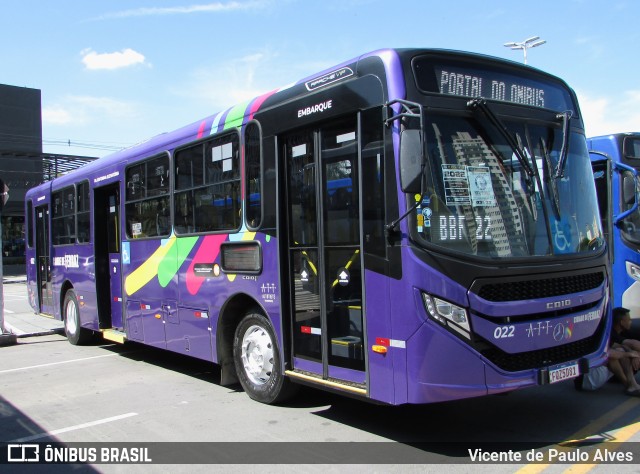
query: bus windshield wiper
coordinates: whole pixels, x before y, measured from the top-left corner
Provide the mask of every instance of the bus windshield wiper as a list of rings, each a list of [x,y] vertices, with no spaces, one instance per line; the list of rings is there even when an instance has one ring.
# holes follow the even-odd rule
[[[560,207],[559,196],[557,188],[556,177],[554,174],[552,177],[552,168],[551,159],[548,150],[544,141],[541,137],[540,140],[540,145],[547,170],[547,177],[548,189],[550,189],[551,199],[554,205],[553,207],[556,218],[558,221],[560,218]]]
[[[534,172],[528,160],[525,156],[524,153],[516,141],[493,111],[489,107],[485,99],[483,98],[475,98],[466,103],[473,111],[479,110],[487,117],[494,127],[498,130],[512,150],[526,174],[527,176],[527,183],[531,182],[534,176]]]
[[[562,119],[563,123],[562,130],[563,136],[561,150],[560,155],[554,176],[554,179],[563,178],[564,174],[564,169],[568,152],[569,138],[569,126],[572,115],[572,111],[566,111],[556,116],[558,119]]]

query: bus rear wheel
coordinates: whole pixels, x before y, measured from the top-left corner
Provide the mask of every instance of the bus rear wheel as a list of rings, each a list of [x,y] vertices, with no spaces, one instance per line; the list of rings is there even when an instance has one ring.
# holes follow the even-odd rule
[[[281,356],[277,346],[274,332],[267,318],[261,314],[254,312],[249,312],[244,317],[236,329],[234,339],[233,350],[235,367],[238,378],[245,392],[254,400],[268,404],[279,403],[291,397],[295,392],[296,387],[285,377],[282,369]]]
[[[78,300],[74,290],[70,289],[66,292],[63,304],[64,327],[66,336],[69,342],[74,345],[81,345],[87,343],[92,337],[92,332],[85,328],[81,327],[80,320]]]

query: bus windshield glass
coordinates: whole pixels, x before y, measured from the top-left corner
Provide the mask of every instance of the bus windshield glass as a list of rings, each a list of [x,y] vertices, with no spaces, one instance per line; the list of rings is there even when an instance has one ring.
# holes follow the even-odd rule
[[[631,160],[639,160],[632,164],[636,167],[640,165],[640,138],[635,136],[633,137],[625,137],[623,147],[623,154],[626,159]]]
[[[515,143],[493,126],[476,118],[442,114],[432,115],[425,132],[428,159],[426,168],[425,187],[414,223],[418,242],[427,245],[435,245],[447,251],[487,258],[520,258],[589,252],[600,249],[604,244],[590,162],[583,136],[572,133],[568,138],[568,153],[560,176],[556,173],[563,143],[563,128],[556,123],[545,126],[505,120],[503,124]]]

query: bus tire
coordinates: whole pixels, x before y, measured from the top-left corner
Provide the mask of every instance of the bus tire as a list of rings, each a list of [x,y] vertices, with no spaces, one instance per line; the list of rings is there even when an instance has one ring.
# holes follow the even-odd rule
[[[261,314],[254,312],[249,312],[243,318],[235,331],[233,347],[234,360],[237,376],[245,392],[254,400],[267,404],[279,403],[291,397],[295,392],[295,387],[284,375],[282,370],[281,357],[274,332],[267,318]]]
[[[63,304],[64,327],[66,336],[69,342],[74,345],[81,345],[87,343],[92,337],[92,332],[85,328],[81,327],[80,323],[79,306],[76,294],[73,289],[70,289],[66,292]]]

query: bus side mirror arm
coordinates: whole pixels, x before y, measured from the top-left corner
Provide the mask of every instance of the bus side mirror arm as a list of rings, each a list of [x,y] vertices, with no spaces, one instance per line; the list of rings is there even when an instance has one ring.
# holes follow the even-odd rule
[[[624,219],[638,210],[639,204],[638,194],[637,190],[638,174],[637,170],[621,163],[614,163],[614,167],[616,171],[624,171],[629,172],[633,175],[633,179],[625,179],[623,176],[622,190],[623,188],[623,199],[624,203],[631,202],[633,203],[629,209],[621,213],[613,218],[613,224],[619,228],[623,226]]]
[[[413,128],[405,127],[400,134],[400,155],[399,160],[401,188],[403,192],[422,195],[422,188],[425,163],[423,136],[424,125],[422,104],[400,99],[390,101],[386,104],[389,118],[385,120],[385,124],[388,128],[394,122],[403,120],[410,121],[417,119],[420,128]],[[385,226],[385,233],[389,242],[395,241],[398,237],[397,227],[399,223],[415,210],[421,201],[421,198],[403,214],[393,221]]]
[[[400,153],[399,161],[401,189],[406,193],[420,193],[422,185],[422,178],[425,162],[423,137],[424,123],[423,104],[399,99],[386,103],[388,119],[385,120],[385,124],[388,128],[396,121],[405,121],[404,129],[399,133],[400,141]],[[414,128],[417,120],[419,128]],[[407,126],[412,122],[413,127]]]

